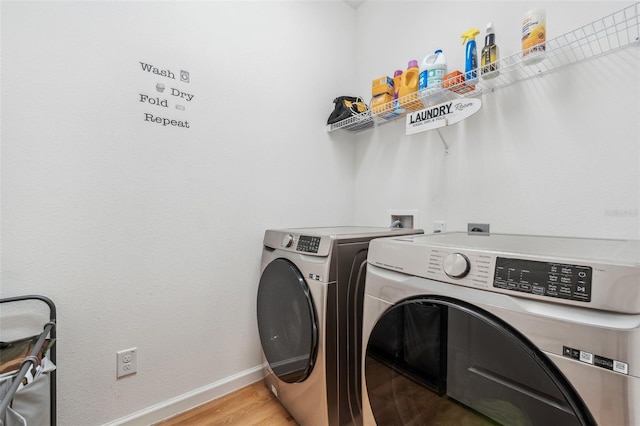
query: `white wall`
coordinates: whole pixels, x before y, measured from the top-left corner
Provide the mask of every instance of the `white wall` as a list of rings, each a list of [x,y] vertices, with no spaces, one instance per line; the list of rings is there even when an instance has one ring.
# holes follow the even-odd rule
[[[385,225],[389,209],[419,209],[421,225],[429,230],[432,220],[447,220],[449,230],[464,229],[466,221],[488,221],[496,232],[637,238],[640,183],[638,51],[635,47],[484,96],[482,111],[463,122],[441,131],[451,148],[447,156],[435,132],[404,137],[402,120],[356,135],[344,132],[326,133],[324,126],[334,95],[370,93],[370,81],[438,48],[445,49],[452,68],[462,68],[461,32],[493,20],[503,56],[516,51],[521,15],[536,4],[546,8],[550,38],[625,6],[628,2],[551,3],[497,2],[366,2],[355,11],[341,2],[1,2],[2,6],[2,297],[36,292],[51,297],[59,307],[59,423],[89,425],[110,422],[149,409],[203,389],[227,389],[219,383],[253,376],[260,361],[254,311],[262,233],[270,227],[342,224]],[[191,82],[174,84],[195,96],[183,113],[174,109],[167,116],[188,118],[191,128],[168,128],[144,121],[144,113],[165,110],[138,102],[140,93],[153,94],[156,82],[174,82],[141,72],[140,61],[191,73]],[[138,346],[139,373],[116,381],[115,351]]]
[[[340,2],[2,2],[2,297],[35,293],[51,297],[58,306],[59,425],[103,424],[240,375],[231,386],[259,377],[260,351],[254,312],[263,232],[269,227],[349,225],[353,223],[354,146],[345,135],[327,135],[324,125],[334,96],[350,91],[356,81],[341,69],[353,63],[355,10]],[[138,347],[138,374],[116,380],[116,350]],[[179,74],[180,68],[190,72],[190,84],[143,72],[140,60]],[[145,113],[190,121],[188,130],[144,121]],[[170,87],[195,95],[182,112],[175,109]],[[141,93],[168,99],[169,109],[138,102]],[[154,88],[160,81],[168,87],[161,95]]]
[[[387,218],[388,209],[415,209],[419,211],[420,226],[431,233],[434,221],[447,221],[447,230],[466,230],[467,222],[489,222],[493,232],[616,238],[638,238],[640,234],[639,217],[640,197],[640,49],[633,47],[484,95],[480,112],[464,121],[440,130],[451,150],[446,156],[436,130],[404,137],[404,119],[359,134],[356,173],[356,220],[360,222],[378,222]],[[369,93],[371,80],[382,75],[391,75],[395,69],[405,69],[409,59],[420,59],[437,48],[444,49],[450,70],[464,70],[464,48],[460,34],[472,27],[482,29],[477,41],[479,50],[484,46],[484,31],[489,20],[495,24],[497,42],[503,57],[518,52],[522,16],[534,6],[546,9],[548,40],[633,4],[625,2],[364,2],[358,10],[358,93]],[[402,23],[383,38],[381,25],[391,16]]]

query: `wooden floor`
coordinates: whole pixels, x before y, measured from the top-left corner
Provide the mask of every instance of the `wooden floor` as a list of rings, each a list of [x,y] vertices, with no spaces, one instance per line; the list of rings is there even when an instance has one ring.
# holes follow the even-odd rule
[[[262,380],[239,390],[157,424],[155,426],[202,425],[248,425],[283,426],[297,426],[297,423],[267,388]]]

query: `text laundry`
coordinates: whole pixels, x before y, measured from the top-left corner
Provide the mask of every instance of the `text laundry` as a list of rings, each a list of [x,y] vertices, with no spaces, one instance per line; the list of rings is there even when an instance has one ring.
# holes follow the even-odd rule
[[[414,114],[412,116],[409,124],[412,124],[427,120],[434,118],[441,117],[448,114],[452,113],[451,108],[453,103],[448,103],[448,104],[426,110],[421,111]]]

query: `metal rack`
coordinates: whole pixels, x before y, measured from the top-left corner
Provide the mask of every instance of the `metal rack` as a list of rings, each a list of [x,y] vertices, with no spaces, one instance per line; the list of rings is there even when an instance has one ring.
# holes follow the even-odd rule
[[[1,376],[8,386],[3,388],[0,397],[0,425],[6,424],[30,424],[56,426],[56,408],[57,394],[55,365],[56,361],[56,308],[54,303],[46,297],[37,295],[29,295],[0,299],[2,323],[2,338],[4,351],[11,353],[1,359],[13,368],[13,361],[20,364],[15,370]],[[20,329],[14,333],[20,334],[20,342],[27,342],[24,349],[28,349],[28,355],[24,357],[22,345],[15,349],[15,341],[5,342],[6,335],[10,326]],[[36,369],[44,356],[48,356],[53,370],[42,374],[44,381],[37,379]],[[31,372],[32,381],[20,390],[23,380]],[[8,411],[12,405],[15,410],[10,422]],[[22,395],[19,409],[17,399],[20,391]],[[33,330],[40,328],[41,332],[33,336]],[[20,412],[23,408],[28,413]]]
[[[344,130],[359,132],[398,119],[415,110],[429,107],[447,101],[468,97],[476,97],[488,92],[564,68],[566,66],[603,55],[633,45],[640,46],[640,1],[632,5],[558,37],[546,41],[546,51],[542,60],[536,63],[530,63],[523,59],[520,52],[497,61],[497,70],[481,75],[480,68],[476,69],[477,80],[474,90],[462,94],[458,93],[464,89],[465,81],[444,89],[427,89],[400,98],[396,101],[381,105],[372,113],[371,109],[365,112],[333,124],[327,125],[327,131]],[[408,105],[410,109],[398,108],[398,104]]]

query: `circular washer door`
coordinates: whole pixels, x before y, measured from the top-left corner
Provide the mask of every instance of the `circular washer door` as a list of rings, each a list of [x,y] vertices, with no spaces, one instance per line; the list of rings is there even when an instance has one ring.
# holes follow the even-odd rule
[[[440,296],[424,296],[402,302],[388,309],[378,320],[373,329],[366,348],[365,368],[366,384],[372,412],[378,424],[464,425],[485,426],[496,425],[519,426],[544,425],[583,426],[596,424],[581,399],[564,376],[547,357],[524,336],[500,319],[490,313],[463,301]]]
[[[312,297],[308,286],[302,274],[294,264],[286,259],[279,258],[269,263],[263,272],[259,284],[257,302],[257,316],[260,339],[266,359],[275,375],[284,382],[293,383],[304,381],[311,373],[317,356],[318,336],[317,318]]]

